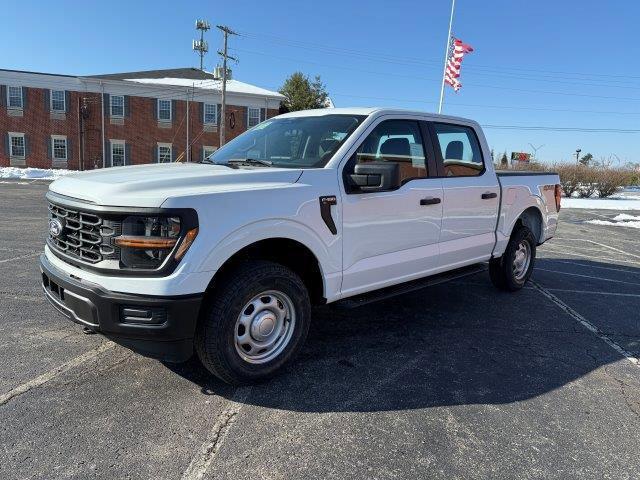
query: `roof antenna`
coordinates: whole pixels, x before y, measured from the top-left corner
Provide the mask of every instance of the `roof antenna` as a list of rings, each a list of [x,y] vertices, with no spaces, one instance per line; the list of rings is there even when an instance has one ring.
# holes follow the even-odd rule
[[[204,70],[203,62],[204,56],[208,51],[208,42],[204,40],[204,33],[211,28],[210,24],[205,20],[197,20],[195,26],[196,30],[200,30],[200,40],[193,40],[192,45],[192,49],[199,54],[200,58],[200,70]]]

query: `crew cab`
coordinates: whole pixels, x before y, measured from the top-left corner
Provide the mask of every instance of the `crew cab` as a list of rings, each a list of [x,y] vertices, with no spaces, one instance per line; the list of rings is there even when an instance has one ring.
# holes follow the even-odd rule
[[[561,193],[557,174],[516,172],[496,173],[483,131],[474,120],[392,109],[332,108],[289,113],[264,121],[216,151],[202,163],[175,163],[110,168],[69,175],[53,182],[46,196],[49,206],[49,235],[40,260],[44,293],[54,307],[74,321],[144,355],[175,362],[185,361],[195,354],[211,373],[232,384],[249,383],[271,376],[299,352],[307,336],[314,304],[341,302],[354,305],[486,269],[497,288],[512,291],[522,288],[531,275],[537,247],[555,234]]]

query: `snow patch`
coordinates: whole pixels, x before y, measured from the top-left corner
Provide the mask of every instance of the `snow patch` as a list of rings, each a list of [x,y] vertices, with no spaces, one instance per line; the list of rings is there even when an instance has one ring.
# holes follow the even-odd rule
[[[584,223],[596,225],[600,225],[613,226],[624,227],[635,228],[640,229],[640,221],[633,221],[619,222],[602,220],[598,219],[589,220]],[[635,218],[640,218],[639,216]]]
[[[37,179],[54,180],[62,176],[75,173],[73,170],[59,169],[45,169],[26,167],[28,168],[10,167],[0,167],[0,179]]]
[[[563,208],[575,209],[612,210],[624,211],[633,210],[640,210],[640,199],[629,199],[629,196],[617,199],[581,198],[562,198],[561,204]]]
[[[197,80],[182,78],[177,78],[165,77],[163,78],[143,78],[123,79],[126,81],[144,84],[169,85],[187,87],[193,87],[206,90],[212,90],[218,92],[221,90],[222,84],[221,80],[214,79],[208,80]],[[233,79],[227,80],[227,91],[232,93],[256,95],[281,98],[285,98],[282,94]]]

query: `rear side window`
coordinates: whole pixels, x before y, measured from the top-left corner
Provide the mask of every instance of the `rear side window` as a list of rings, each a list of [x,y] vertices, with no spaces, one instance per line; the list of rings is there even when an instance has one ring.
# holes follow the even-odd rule
[[[433,125],[435,131],[442,156],[444,169],[444,175],[448,177],[469,176],[476,176],[481,175],[484,170],[484,164],[479,144],[475,133],[472,128],[458,125],[435,123]]]
[[[395,162],[399,164],[401,182],[405,183],[412,179],[427,177],[427,165],[423,143],[418,122],[410,120],[388,120],[380,123],[367,137],[356,152],[356,163],[363,163],[375,161]]]

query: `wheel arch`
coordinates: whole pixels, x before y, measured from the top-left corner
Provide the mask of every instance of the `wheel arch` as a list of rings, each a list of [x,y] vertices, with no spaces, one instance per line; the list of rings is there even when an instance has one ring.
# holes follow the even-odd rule
[[[205,294],[205,298],[213,293],[220,283],[231,277],[232,272],[239,264],[253,260],[263,260],[272,261],[288,268],[297,274],[301,278],[308,290],[312,303],[317,304],[325,303],[325,288],[322,267],[316,255],[305,245],[297,240],[285,237],[273,237],[255,241],[239,249],[228,258],[224,262],[217,270],[208,284]]]
[[[542,212],[540,210],[537,206],[530,206],[523,211],[516,219],[511,229],[509,237],[520,226],[525,226],[531,230],[539,245],[543,240],[543,231],[544,229]]]

